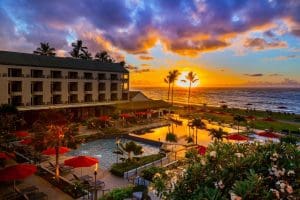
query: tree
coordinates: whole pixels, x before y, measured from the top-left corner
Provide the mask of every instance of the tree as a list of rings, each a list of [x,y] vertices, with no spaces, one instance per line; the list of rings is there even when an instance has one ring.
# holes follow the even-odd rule
[[[185,76],[186,80],[182,80],[185,82],[187,81],[189,82],[188,95],[188,106],[190,110],[190,97],[192,84],[199,80],[200,79],[195,78],[197,77],[197,74],[191,71],[188,73],[189,74]]]
[[[245,117],[244,117],[240,115],[236,115],[236,117],[235,115],[233,119],[236,123],[237,122],[238,132],[239,134],[239,126],[241,122],[245,122],[246,121]]]
[[[228,133],[222,130],[224,129],[220,128],[218,129],[211,129],[209,133],[210,136],[215,140],[220,141],[220,140],[222,141],[223,139],[227,134]]]
[[[174,86],[175,82],[180,74],[181,73],[177,70],[172,70],[174,71],[169,72],[170,78],[170,82],[172,85],[172,94],[171,92],[172,106],[173,104],[174,90]]]
[[[72,47],[73,47],[72,51],[70,53],[72,57],[76,58],[80,58],[84,57],[84,53],[82,52],[87,51],[87,47],[83,46],[83,44],[82,40],[77,40],[77,41],[72,43]]]
[[[34,54],[39,55],[51,56],[55,56],[56,55],[55,50],[55,48],[50,47],[50,46],[48,42],[46,43],[40,43],[40,47],[39,47],[34,51],[33,52]]]
[[[168,96],[167,100],[169,101],[170,97],[169,99],[170,93],[170,88],[171,84],[170,75],[170,71],[169,74],[164,78],[164,82],[168,84]]]
[[[132,141],[129,142],[124,143],[126,144],[120,142],[120,143],[118,144],[119,150],[123,152],[123,154],[126,153],[127,155],[128,161],[132,161],[132,154],[137,155],[135,156],[143,154],[143,149],[141,145],[139,145],[136,143]],[[118,154],[121,154],[119,151]]]
[[[89,60],[92,59],[91,53],[89,52],[87,51],[89,50],[82,50],[82,55],[80,57],[85,60]]]
[[[200,129],[204,129],[206,128],[206,124],[200,119],[198,118],[196,118],[192,120],[191,125],[191,126],[196,128],[196,139],[195,140],[197,145],[198,134],[198,131],[197,130]]]
[[[114,62],[114,59],[107,53],[109,52],[103,51],[101,52],[96,53],[95,57],[96,59],[97,60],[101,62],[112,63]],[[123,60],[124,64],[125,66],[125,63]]]

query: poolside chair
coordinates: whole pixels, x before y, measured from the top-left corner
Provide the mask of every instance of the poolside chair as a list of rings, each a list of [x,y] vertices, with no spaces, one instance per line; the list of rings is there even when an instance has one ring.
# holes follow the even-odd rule
[[[83,182],[86,181],[90,181],[94,178],[88,175],[86,175],[78,177],[76,174],[72,173],[72,174],[74,178],[74,179],[71,180],[75,180]]]
[[[59,171],[62,173],[69,173],[75,168],[64,166],[59,165]],[[48,162],[50,166],[50,167],[48,166],[47,168],[51,170],[52,171],[56,169],[56,167],[52,162]]]
[[[96,188],[99,189],[97,188],[101,188],[105,187],[105,182],[104,182],[100,180],[96,180]],[[95,182],[93,181],[88,181],[88,183],[91,188],[95,187]]]

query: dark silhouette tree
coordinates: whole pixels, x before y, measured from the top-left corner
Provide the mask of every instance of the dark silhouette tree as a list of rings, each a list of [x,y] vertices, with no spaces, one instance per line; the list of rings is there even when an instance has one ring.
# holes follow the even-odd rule
[[[245,117],[244,117],[240,115],[236,115],[236,117],[235,115],[233,119],[236,123],[237,121],[238,130],[238,134],[239,132],[239,127],[241,122],[245,122],[246,121]]]
[[[196,118],[192,120],[191,125],[191,126],[196,128],[196,139],[195,140],[197,145],[198,134],[198,131],[197,130],[200,129],[204,129],[206,128],[206,124],[199,118]]]
[[[50,47],[50,46],[48,42],[46,43],[40,43],[40,47],[39,47],[34,51],[33,52],[34,54],[39,55],[51,56],[55,56],[56,55],[55,50],[55,48]]]
[[[73,47],[72,51],[70,53],[73,58],[80,58],[84,57],[84,51],[87,51],[87,47],[83,46],[83,44],[82,40],[77,40],[77,41],[72,43],[72,47]]]
[[[101,62],[112,63],[114,62],[114,59],[107,53],[109,52],[103,51],[101,52],[96,53],[95,57],[96,59],[97,60]]]

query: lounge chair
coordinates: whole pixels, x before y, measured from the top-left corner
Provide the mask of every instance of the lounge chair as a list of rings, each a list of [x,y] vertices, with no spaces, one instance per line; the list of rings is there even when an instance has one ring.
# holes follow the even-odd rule
[[[97,188],[101,188],[105,187],[105,183],[104,182],[100,180],[96,180],[96,188],[99,189]],[[89,185],[91,188],[95,187],[95,181],[87,181]]]
[[[59,165],[59,169],[61,173],[70,173],[74,168],[66,166]],[[49,162],[48,161],[49,165],[47,168],[53,171],[54,169],[55,171],[56,167],[53,163]]]
[[[90,181],[94,178],[88,175],[86,175],[78,177],[77,175],[73,174],[72,174],[74,178],[73,180],[81,181],[82,182],[86,181]]]

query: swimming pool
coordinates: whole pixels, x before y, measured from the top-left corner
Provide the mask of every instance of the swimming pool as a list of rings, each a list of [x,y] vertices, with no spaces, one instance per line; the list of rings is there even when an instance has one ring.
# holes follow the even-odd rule
[[[78,156],[82,155],[96,157],[99,161],[100,167],[107,170],[110,169],[111,165],[117,161],[117,155],[112,152],[116,150],[116,140],[114,139],[100,139],[95,141],[83,144],[81,144],[79,148],[68,153],[66,154],[69,156]],[[134,141],[138,144],[143,146],[144,153],[141,155],[144,156],[153,154],[157,154],[159,152],[159,148],[145,143],[138,142]],[[125,139],[121,139],[122,143],[123,142],[133,141],[131,140]]]

